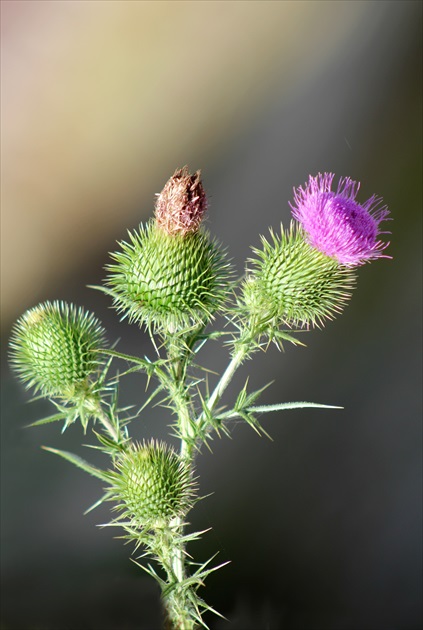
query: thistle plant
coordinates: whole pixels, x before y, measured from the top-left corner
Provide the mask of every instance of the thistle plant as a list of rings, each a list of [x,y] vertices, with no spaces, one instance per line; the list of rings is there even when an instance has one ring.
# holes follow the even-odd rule
[[[108,295],[120,316],[149,331],[153,348],[150,358],[126,355],[107,343],[104,329],[95,315],[63,302],[43,303],[27,311],[14,326],[10,343],[10,361],[17,375],[28,388],[52,401],[56,412],[34,424],[63,421],[63,429],[80,420],[84,434],[90,429],[97,448],[104,454],[105,465],[101,469],[80,456],[67,451],[44,447],[101,480],[103,490],[93,508],[104,502],[112,503],[112,518],[106,525],[120,530],[122,537],[133,542],[134,561],[159,583],[168,625],[175,630],[207,627],[203,614],[209,611],[219,614],[198,593],[208,575],[217,569],[212,559],[200,565],[192,560],[186,547],[205,533],[189,531],[188,515],[200,498],[194,462],[216,433],[229,433],[233,419],[242,419],[260,433],[264,433],[258,418],[265,413],[303,407],[337,407],[310,402],[284,402],[274,405],[257,405],[262,389],[250,392],[246,385],[231,397],[232,402],[222,406],[221,400],[236,371],[259,350],[266,350],[269,343],[301,345],[297,333],[315,327],[321,328],[343,310],[356,286],[356,268],[386,255],[380,224],[388,218],[388,210],[375,195],[362,204],[357,201],[359,184],[346,177],[332,190],[334,174],[311,176],[305,186],[294,189],[293,218],[289,226],[262,238],[261,248],[254,248],[243,278],[236,279],[225,251],[203,226],[208,204],[199,171],[192,175],[186,167],[177,170],[157,197],[154,218],[131,233],[112,255],[103,287],[95,287]],[[130,428],[157,401],[171,411],[171,433],[179,439],[179,450],[145,436],[141,444],[131,437]],[[145,373],[153,387],[136,415],[118,405],[118,382],[129,372]],[[204,362],[208,342],[218,339],[228,351],[228,365],[220,376],[211,377]],[[227,321],[222,331],[213,327],[217,313]],[[117,360],[128,367],[120,374],[111,367]]]

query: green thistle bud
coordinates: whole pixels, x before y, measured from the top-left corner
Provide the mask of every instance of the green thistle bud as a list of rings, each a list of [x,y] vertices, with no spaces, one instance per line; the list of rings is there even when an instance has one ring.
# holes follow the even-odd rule
[[[118,509],[124,510],[123,516],[134,520],[138,526],[149,526],[169,523],[173,518],[183,516],[191,506],[196,484],[191,478],[188,465],[174,451],[163,443],[151,442],[136,445],[124,453],[116,465],[118,472],[112,474],[114,483],[113,488],[114,498],[120,502]]]
[[[209,321],[227,296],[231,274],[225,255],[215,241],[211,240],[207,232],[198,228],[207,204],[198,173],[191,177],[185,169],[176,172],[166,185],[157,202],[155,220],[129,234],[130,241],[121,243],[121,250],[111,255],[116,264],[108,265],[110,272],[107,282],[109,288],[105,290],[112,295],[115,307],[132,321],[172,331]]]
[[[67,402],[85,399],[91,390],[90,379],[98,373],[101,363],[100,356],[97,351],[101,348],[104,340],[104,331],[100,323],[93,315],[71,305],[57,301],[43,303],[27,311],[16,323],[13,329],[10,344],[10,361],[20,378],[28,387],[33,387],[44,396],[62,398]]]
[[[253,249],[258,258],[250,261],[253,265],[244,284],[243,298],[248,311],[257,317],[258,321],[296,326],[323,325],[325,319],[331,319],[342,310],[350,296],[355,283],[355,276],[353,271],[309,245],[301,228],[295,226],[291,222],[291,229],[285,233],[282,228],[280,237],[271,231],[272,243],[262,237],[263,250]]]

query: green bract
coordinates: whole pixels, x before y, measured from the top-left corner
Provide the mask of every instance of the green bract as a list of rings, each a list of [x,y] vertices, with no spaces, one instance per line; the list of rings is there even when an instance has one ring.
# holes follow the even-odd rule
[[[247,273],[247,277],[243,289],[243,299],[248,311],[258,321],[296,326],[322,325],[325,319],[331,319],[342,310],[350,296],[355,283],[355,275],[351,269],[341,265],[335,260],[325,255],[308,244],[301,229],[292,223],[289,231],[281,230],[281,236],[275,235],[271,230],[271,243],[262,237],[262,250],[254,249],[257,258],[250,260],[252,267]]]
[[[195,485],[191,478],[189,468],[178,454],[164,444],[152,441],[141,445],[134,444],[120,459],[116,465],[118,472],[113,474],[114,485],[113,490],[114,497],[120,502],[119,509],[125,510],[123,516],[132,520],[138,526],[166,525],[174,518],[181,516],[192,506],[192,501]]]
[[[20,378],[29,387],[34,387],[36,392],[41,392],[44,396],[59,397],[67,401],[83,398],[90,389],[90,378],[99,371],[101,360],[98,352],[104,341],[104,331],[99,321],[91,314],[82,309],[57,301],[52,303],[46,302],[29,310],[18,320],[13,329],[10,344],[10,359]]]
[[[153,221],[129,234],[130,241],[121,243],[121,250],[111,255],[116,264],[109,265],[110,274],[108,278],[109,293],[113,296],[115,307],[133,322],[144,323],[157,329],[173,330],[188,327],[193,324],[210,321],[213,314],[226,298],[229,286],[230,270],[225,255],[216,243],[210,239],[205,230],[185,235],[171,235],[160,229]]]

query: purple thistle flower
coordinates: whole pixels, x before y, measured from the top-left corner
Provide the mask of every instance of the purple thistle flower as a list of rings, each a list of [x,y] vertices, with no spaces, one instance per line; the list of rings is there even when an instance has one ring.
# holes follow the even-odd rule
[[[364,204],[359,204],[356,199],[360,184],[347,177],[340,178],[336,192],[331,190],[334,174],[330,173],[319,174],[315,177],[309,176],[308,185],[294,189],[295,206],[290,203],[294,218],[299,221],[306,233],[311,245],[326,255],[336,259],[340,264],[351,267],[361,265],[373,259],[383,257],[390,258],[382,253],[389,244],[378,240],[379,235],[387,232],[380,232],[379,225],[390,214],[386,206],[381,206],[382,199],[372,195]]]

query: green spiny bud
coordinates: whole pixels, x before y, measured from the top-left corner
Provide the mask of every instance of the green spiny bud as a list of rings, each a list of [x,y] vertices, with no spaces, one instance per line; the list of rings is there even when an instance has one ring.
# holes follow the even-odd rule
[[[149,526],[161,524],[168,524],[173,518],[183,516],[191,506],[196,485],[192,479],[187,465],[174,450],[162,443],[151,441],[150,443],[136,444],[124,453],[116,465],[117,473],[112,473],[114,483],[113,488],[114,498],[120,502],[118,509],[124,510],[123,517],[132,519],[139,526]]]
[[[104,340],[104,330],[94,315],[72,305],[57,301],[52,303],[46,302],[28,310],[14,325],[10,342],[10,359],[21,380],[29,387],[33,387],[45,396],[63,398],[66,402],[84,399],[91,390],[90,379],[99,371],[101,360],[98,352]]]
[[[169,329],[188,327],[194,323],[210,320],[218,307],[224,300],[228,292],[228,277],[230,273],[226,260],[216,244],[210,240],[206,233],[198,232],[184,236],[179,234],[172,236],[160,229],[153,223],[149,223],[130,235],[130,243],[121,243],[122,250],[112,255],[117,264],[108,266],[111,272],[107,282],[111,288],[115,307],[132,321]]]
[[[199,177],[199,172],[191,176],[186,169],[177,170],[157,199],[155,220],[129,234],[129,242],[122,242],[120,251],[112,254],[115,264],[109,265],[108,292],[113,296],[115,308],[131,321],[169,331],[187,328],[198,323],[206,323],[227,297],[231,276],[231,271],[224,253],[215,241],[211,240],[207,232],[199,228],[206,206],[206,199]]]
[[[295,226],[291,222],[291,229],[285,233],[282,228],[280,237],[271,231],[272,243],[262,237],[262,250],[253,249],[258,258],[249,261],[253,264],[243,288],[243,299],[248,311],[259,320],[297,326],[322,325],[325,319],[331,319],[342,310],[350,296],[355,283],[355,276],[353,271],[309,245],[301,228]]]

